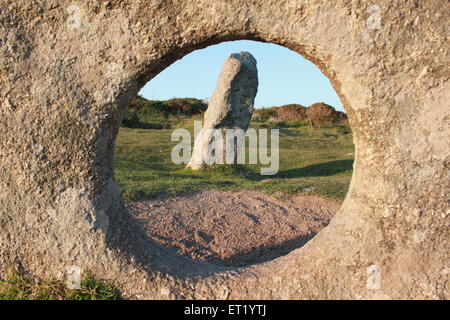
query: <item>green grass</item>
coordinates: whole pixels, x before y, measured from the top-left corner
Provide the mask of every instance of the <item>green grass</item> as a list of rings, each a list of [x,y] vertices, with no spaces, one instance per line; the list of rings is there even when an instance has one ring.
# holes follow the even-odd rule
[[[153,197],[160,194],[176,194],[204,189],[237,190],[249,189],[262,191],[268,194],[287,195],[306,193],[342,200],[347,192],[352,173],[353,156],[349,154],[354,152],[350,130],[341,126],[311,129],[305,126],[294,128],[280,128],[280,170],[276,176],[260,176],[260,165],[230,166],[220,166],[215,168],[196,171],[185,169],[183,165],[176,165],[171,162],[171,150],[178,142],[171,142],[171,130],[133,129],[121,128],[117,140],[115,158],[115,172],[122,196],[126,199],[133,200]],[[192,131],[192,121],[183,121],[182,126]],[[268,123],[253,123],[253,128],[268,127]]]
[[[16,271],[9,271],[5,280],[0,280],[0,300],[121,300],[120,292],[110,283],[106,281],[97,279],[88,273],[82,279],[80,289],[68,289],[66,285],[63,281],[54,280],[50,281],[40,281],[21,275]]]

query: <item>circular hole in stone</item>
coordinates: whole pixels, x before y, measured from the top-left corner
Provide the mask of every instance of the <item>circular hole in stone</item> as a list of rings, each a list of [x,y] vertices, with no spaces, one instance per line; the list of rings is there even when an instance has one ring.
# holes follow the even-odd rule
[[[327,225],[339,208],[348,188],[351,179],[354,150],[351,133],[343,108],[329,81],[317,67],[294,52],[280,46],[250,41],[235,41],[214,46],[191,53],[162,72],[144,87],[125,113],[116,143],[115,156],[115,175],[129,212],[152,240],[175,251],[180,255],[220,265],[240,267],[269,261],[301,247]],[[256,130],[279,129],[279,168],[275,175],[267,176],[261,175],[262,164],[220,165],[197,171],[185,168],[186,164],[175,164],[172,160],[172,150],[180,141],[171,141],[173,131],[184,127],[192,135],[191,146],[194,141],[194,121],[202,120],[207,106],[207,99],[215,89],[216,81],[224,60],[229,54],[240,51],[250,51],[258,61],[259,86],[250,128]],[[251,149],[248,138],[246,153]]]

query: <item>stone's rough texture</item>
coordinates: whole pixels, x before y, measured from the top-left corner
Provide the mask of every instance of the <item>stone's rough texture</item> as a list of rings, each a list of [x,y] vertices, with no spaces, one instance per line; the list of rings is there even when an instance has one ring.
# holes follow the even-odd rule
[[[103,1],[1,0],[0,16],[0,273],[4,274],[8,262],[19,261],[26,270],[40,277],[60,276],[70,264],[91,270],[97,277],[114,279],[124,292],[135,298],[217,298],[221,299],[352,298],[449,298],[449,183],[450,98],[448,28],[450,2],[440,0],[414,1],[376,0],[372,1],[272,0],[192,0],[150,1],[112,0],[106,5]],[[273,261],[238,270],[231,270],[177,256],[147,238],[126,211],[117,193],[112,166],[114,142],[122,114],[144,84],[173,62],[194,50],[224,41],[239,39],[258,40],[286,46],[311,60],[328,76],[347,110],[354,135],[356,150],[353,179],[344,205],[326,228],[300,249]],[[367,289],[367,268],[373,265],[381,269],[381,290]]]
[[[254,100],[257,93],[258,85],[257,63],[255,58],[248,52],[232,53],[225,61],[218,80],[216,88],[209,102],[207,111],[205,113],[203,127],[196,139],[191,160],[188,165],[191,169],[197,170],[212,162],[204,159],[209,154],[208,149],[215,137],[210,134],[212,129],[221,129],[221,137],[226,138],[225,129],[238,129],[247,130],[252,115],[254,104]],[[226,162],[225,156],[227,147],[227,141],[222,141],[224,151],[221,157],[216,155],[222,163]],[[229,148],[234,147],[229,144]]]

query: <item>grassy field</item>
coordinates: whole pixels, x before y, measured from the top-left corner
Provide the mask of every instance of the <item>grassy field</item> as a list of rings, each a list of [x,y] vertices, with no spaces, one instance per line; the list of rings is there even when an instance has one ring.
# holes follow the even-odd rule
[[[122,196],[129,200],[149,198],[166,193],[173,195],[203,189],[236,190],[250,189],[263,191],[268,194],[289,195],[304,193],[319,195],[340,200],[344,199],[351,179],[354,147],[350,130],[346,127],[310,128],[306,125],[295,128],[280,128],[280,169],[276,176],[260,176],[260,165],[230,166],[219,166],[215,168],[196,171],[185,169],[183,165],[176,165],[171,162],[171,150],[178,142],[171,142],[171,130],[137,129],[121,128],[117,141],[115,157],[115,172]],[[193,133],[193,121],[187,121],[182,125]],[[272,126],[266,123],[253,123],[254,128]]]

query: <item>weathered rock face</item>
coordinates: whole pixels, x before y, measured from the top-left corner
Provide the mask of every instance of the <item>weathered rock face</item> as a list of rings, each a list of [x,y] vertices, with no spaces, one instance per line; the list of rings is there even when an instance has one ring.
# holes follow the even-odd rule
[[[43,277],[60,276],[69,265],[76,265],[100,277],[114,279],[124,292],[139,298],[254,298],[449,298],[449,217],[448,192],[450,179],[448,142],[450,137],[448,100],[450,102],[448,27],[450,2],[440,0],[412,1],[233,0],[107,1],[1,0],[0,16],[0,270],[3,275],[7,262],[18,260],[26,270]],[[342,208],[329,225],[302,248],[274,261],[233,271],[178,257],[151,241],[137,229],[118,196],[112,168],[114,142],[123,112],[145,83],[173,62],[194,50],[224,41],[241,39],[258,40],[286,46],[311,60],[328,76],[347,110],[354,137],[356,153],[352,183]],[[381,286],[374,286],[369,271],[380,270]]]
[[[188,165],[191,169],[196,170],[214,163],[226,163],[226,151],[227,149],[236,154],[236,149],[234,145],[230,145],[230,141],[226,141],[226,129],[238,129],[247,130],[252,115],[254,104],[254,100],[257,93],[258,85],[257,63],[255,58],[248,52],[232,53],[225,61],[218,80],[216,88],[209,102],[208,108],[205,114],[202,130],[198,135],[196,139],[191,160]],[[220,156],[215,152],[213,157],[208,150],[212,148],[212,144],[215,143],[217,149],[218,143],[217,138],[222,139],[220,143],[224,152],[220,152]],[[233,163],[236,163],[236,157],[231,157]],[[217,130],[218,135],[214,135],[214,130]]]

